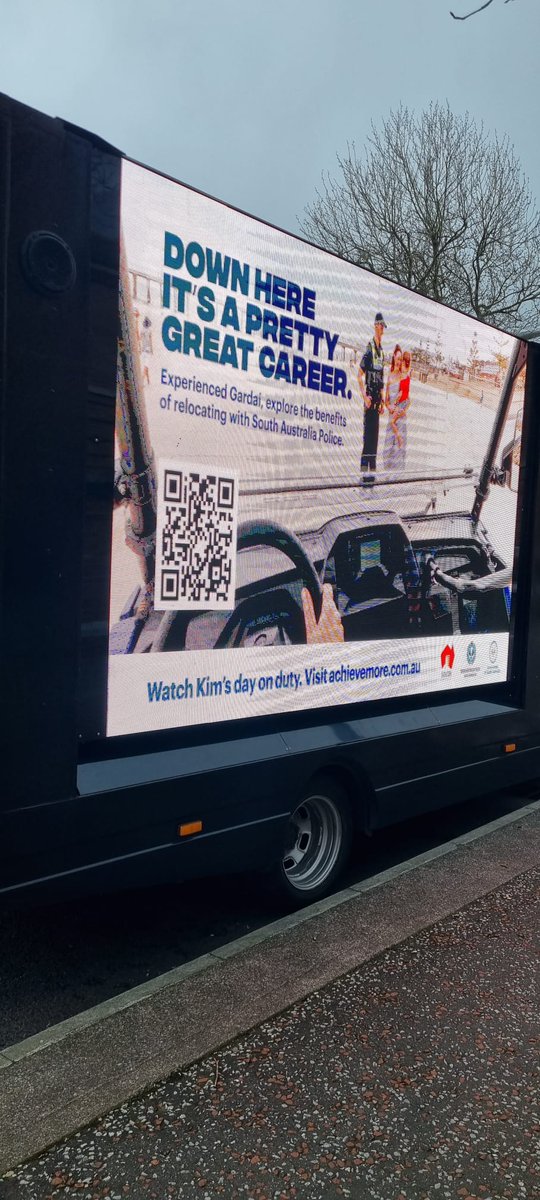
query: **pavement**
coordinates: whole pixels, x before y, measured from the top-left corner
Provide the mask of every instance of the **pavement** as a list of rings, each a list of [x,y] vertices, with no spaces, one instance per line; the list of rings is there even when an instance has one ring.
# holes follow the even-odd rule
[[[345,892],[218,952],[187,975],[162,978],[162,984],[72,1027],[47,1031],[48,1041],[3,1051],[7,1063],[0,1073],[0,1152],[5,1173],[0,1186],[1,1200],[42,1200],[62,1196],[88,1200],[203,1196],[263,1200],[322,1200],[343,1196],[373,1200],[490,1200],[540,1197],[540,805],[533,804],[496,822]],[[78,1128],[49,1149],[45,1146]]]

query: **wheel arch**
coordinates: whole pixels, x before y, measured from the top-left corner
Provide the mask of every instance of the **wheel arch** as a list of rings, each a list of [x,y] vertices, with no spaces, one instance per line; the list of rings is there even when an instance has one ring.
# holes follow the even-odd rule
[[[373,825],[373,814],[375,803],[375,794],[373,786],[367,773],[363,768],[345,758],[339,757],[319,765],[306,779],[303,792],[314,787],[319,780],[330,778],[341,786],[348,798],[350,805],[354,833],[369,833]]]

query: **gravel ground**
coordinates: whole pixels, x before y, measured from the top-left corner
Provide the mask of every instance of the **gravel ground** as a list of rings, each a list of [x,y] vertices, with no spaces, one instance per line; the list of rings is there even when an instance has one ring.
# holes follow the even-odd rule
[[[8,1176],[0,1184],[1,1200],[47,1200],[58,1197],[100,1200],[237,1197],[259,1200],[322,1200],[346,1196],[371,1200],[517,1200],[540,1197],[540,1009],[539,1005],[540,869],[528,873],[357,969],[209,1059],[171,1079]]]

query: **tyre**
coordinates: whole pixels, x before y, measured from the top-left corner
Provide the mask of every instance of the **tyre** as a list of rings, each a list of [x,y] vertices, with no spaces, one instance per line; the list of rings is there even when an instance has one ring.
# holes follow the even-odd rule
[[[350,854],[352,839],[352,823],[350,803],[346,791],[330,776],[319,776],[313,781],[301,802],[290,816],[284,847],[274,880],[280,891],[299,906],[315,901],[328,893],[341,875]]]

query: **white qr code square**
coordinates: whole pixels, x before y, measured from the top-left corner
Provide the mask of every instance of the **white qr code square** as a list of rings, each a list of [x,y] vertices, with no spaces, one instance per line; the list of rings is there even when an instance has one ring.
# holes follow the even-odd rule
[[[170,460],[160,460],[158,468],[155,603],[156,610],[186,610],[233,609],[235,599],[236,549],[238,500],[238,472],[206,465],[202,466]]]

